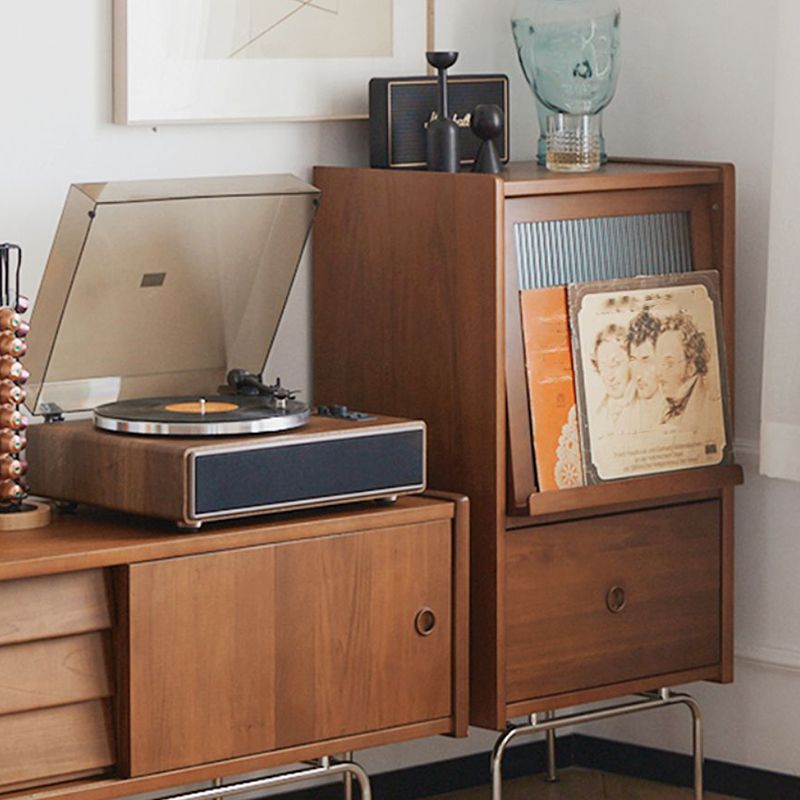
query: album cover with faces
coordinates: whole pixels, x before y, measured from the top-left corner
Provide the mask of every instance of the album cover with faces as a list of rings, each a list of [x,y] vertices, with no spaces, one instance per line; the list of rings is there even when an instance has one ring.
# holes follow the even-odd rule
[[[570,285],[569,306],[581,446],[586,480],[590,483],[727,463],[732,459],[732,435],[718,273],[714,270],[688,273]]]

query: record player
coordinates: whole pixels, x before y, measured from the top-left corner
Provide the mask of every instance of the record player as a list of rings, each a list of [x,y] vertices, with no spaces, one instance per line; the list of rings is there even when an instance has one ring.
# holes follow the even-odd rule
[[[291,175],[263,176],[74,185],[70,188],[33,312],[26,365],[31,375],[28,406],[48,421],[27,431],[30,492],[68,502],[83,503],[173,520],[183,527],[198,528],[203,522],[367,499],[388,500],[425,489],[425,423],[372,416],[333,406],[316,415],[279,381],[268,386],[261,379],[319,202],[319,191]],[[91,412],[92,420],[62,421],[68,412]]]

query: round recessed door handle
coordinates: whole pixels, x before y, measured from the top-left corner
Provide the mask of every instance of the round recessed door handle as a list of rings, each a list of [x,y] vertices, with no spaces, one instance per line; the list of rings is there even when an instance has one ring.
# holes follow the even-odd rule
[[[606,596],[606,606],[611,613],[619,613],[625,608],[626,602],[626,594],[625,590],[622,586],[616,585],[610,588]]]
[[[417,612],[415,619],[415,628],[418,634],[422,636],[428,636],[432,634],[436,626],[437,621],[434,611],[428,607],[424,607]]]

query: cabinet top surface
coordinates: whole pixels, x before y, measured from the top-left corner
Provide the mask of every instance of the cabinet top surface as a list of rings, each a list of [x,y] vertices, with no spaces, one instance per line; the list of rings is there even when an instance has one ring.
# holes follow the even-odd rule
[[[718,183],[721,179],[721,164],[703,164],[671,162],[612,160],[598,171],[589,173],[564,173],[552,172],[534,162],[511,162],[500,176],[504,182],[505,197],[539,194],[603,191],[618,189],[695,185]]]
[[[385,181],[414,182],[423,174],[427,180],[448,180],[501,181],[503,194],[508,197],[596,192],[632,189],[648,189],[670,187],[714,185],[733,178],[733,166],[725,163],[642,160],[621,158],[611,160],[597,171],[588,173],[564,173],[552,172],[534,162],[510,162],[498,176],[485,175],[463,172],[457,175],[403,170],[338,167],[318,167],[315,173],[318,182],[324,174],[361,175]]]
[[[123,564],[226,550],[452,518],[454,514],[453,503],[425,497],[401,497],[394,506],[387,507],[368,502],[327,510],[268,516],[239,522],[212,523],[195,532],[178,532],[170,523],[159,520],[86,508],[74,514],[54,514],[52,523],[45,528],[0,532],[0,580],[5,580],[112,566]]]

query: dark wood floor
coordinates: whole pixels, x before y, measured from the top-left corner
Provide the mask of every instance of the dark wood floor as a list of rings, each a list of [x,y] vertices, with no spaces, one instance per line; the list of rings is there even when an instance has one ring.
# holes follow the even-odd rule
[[[692,789],[677,788],[617,775],[587,770],[575,767],[560,772],[558,784],[548,784],[540,776],[506,781],[504,785],[503,800],[693,800]],[[492,794],[489,787],[441,795],[433,800],[489,800]],[[706,800],[735,800],[726,795],[705,793]]]

